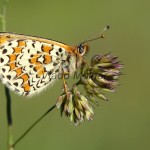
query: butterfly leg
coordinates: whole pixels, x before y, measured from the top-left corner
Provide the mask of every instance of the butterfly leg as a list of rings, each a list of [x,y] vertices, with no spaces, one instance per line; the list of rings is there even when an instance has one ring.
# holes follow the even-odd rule
[[[69,75],[69,72],[63,72],[62,76],[63,82],[64,92],[66,93],[67,99],[69,97],[68,94],[68,88],[67,83],[65,79],[65,75]]]

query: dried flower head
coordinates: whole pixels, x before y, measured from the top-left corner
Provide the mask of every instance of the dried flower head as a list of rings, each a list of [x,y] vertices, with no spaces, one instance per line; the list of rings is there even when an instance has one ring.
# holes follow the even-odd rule
[[[67,84],[65,85],[65,89],[63,93],[58,99],[56,105],[57,108],[60,108],[61,112],[61,116],[64,112],[65,116],[69,117],[71,121],[75,123],[76,125],[82,123],[85,119],[90,120],[92,120],[93,113],[94,115],[93,109],[89,102],[91,101],[97,104],[98,105],[99,104],[97,100],[96,101],[96,97],[100,98],[104,100],[107,100],[106,96],[101,92],[104,91],[115,92],[116,88],[118,84],[117,80],[119,76],[120,75],[121,75],[120,69],[124,66],[116,59],[119,57],[115,56],[111,56],[110,54],[104,54],[106,55],[98,54],[100,55],[95,55],[91,60],[90,66],[85,63],[82,65],[81,70],[80,79],[77,83],[73,85],[72,89],[70,90]],[[80,92],[76,89],[78,85],[83,85],[84,88],[87,95],[88,96],[85,96]]]
[[[60,108],[61,112],[61,116],[64,112],[65,116],[69,117],[71,121],[75,123],[77,125],[84,121],[85,119],[90,120],[92,120],[92,115],[94,114],[93,109],[84,95],[83,95],[77,90],[77,86],[75,84],[72,89],[72,90],[69,89],[67,85],[68,90],[67,88],[68,93],[64,93],[60,96],[59,97],[57,102],[56,105],[57,108]]]
[[[121,75],[120,69],[124,66],[116,59],[119,57],[115,56],[111,56],[110,54],[104,54],[106,55],[98,54],[100,55],[95,55],[91,60],[91,64],[90,66],[82,67],[82,72],[81,81],[84,87],[87,94],[90,99],[91,100],[97,104],[99,103],[95,100],[95,96],[104,100],[108,100],[102,92],[103,91],[115,92],[116,88],[118,84],[117,80],[119,76],[120,75]]]

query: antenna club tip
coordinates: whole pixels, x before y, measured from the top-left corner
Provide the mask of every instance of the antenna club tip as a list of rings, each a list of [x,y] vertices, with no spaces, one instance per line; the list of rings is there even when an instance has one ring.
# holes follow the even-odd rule
[[[110,26],[108,25],[105,27],[108,29],[110,29]]]

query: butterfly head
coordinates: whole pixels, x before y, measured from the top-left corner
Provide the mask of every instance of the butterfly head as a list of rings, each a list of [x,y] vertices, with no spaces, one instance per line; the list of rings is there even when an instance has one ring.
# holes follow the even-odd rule
[[[101,31],[101,32],[88,39],[87,39],[81,43],[77,46],[76,51],[75,53],[80,56],[83,56],[88,52],[89,48],[89,47],[86,43],[97,40],[97,39],[104,38],[104,35],[101,33],[109,29],[110,27],[111,26],[107,26],[102,30]]]

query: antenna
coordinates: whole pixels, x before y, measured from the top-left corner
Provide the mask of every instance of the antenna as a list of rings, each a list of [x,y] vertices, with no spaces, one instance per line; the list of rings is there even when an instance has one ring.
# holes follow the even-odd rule
[[[110,26],[108,25],[103,29],[97,34],[96,34],[90,38],[81,43],[83,44],[87,42],[89,42],[102,38],[104,38],[104,35],[102,33],[107,30],[110,29]]]

